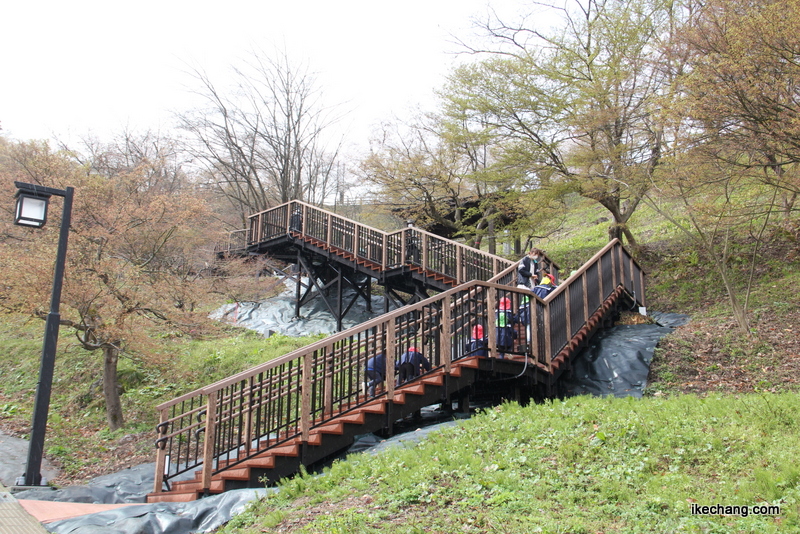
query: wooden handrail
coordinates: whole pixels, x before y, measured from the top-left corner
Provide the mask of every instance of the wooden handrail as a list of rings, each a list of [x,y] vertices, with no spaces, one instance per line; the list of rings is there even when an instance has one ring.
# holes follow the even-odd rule
[[[460,270],[461,263],[456,263],[456,258],[462,258],[466,254],[473,254],[483,258],[489,267],[492,274],[485,279],[493,277],[497,270],[509,267],[516,262],[507,259],[442,237],[418,228],[412,227],[390,232],[379,230],[302,201],[294,200],[287,203],[250,215],[246,246],[241,248],[240,252],[265,240],[294,231],[298,234],[314,238],[330,246],[343,249],[359,258],[375,261],[375,258],[364,256],[359,247],[359,236],[364,233],[379,236],[372,245],[377,247],[379,242],[382,249],[380,264],[383,271],[404,265],[409,257],[408,245],[415,238],[422,246],[418,252],[419,260],[414,262],[425,269],[450,276],[435,267],[432,262],[443,259],[433,252],[439,246],[452,248],[452,276],[459,284],[470,280]],[[341,241],[351,241],[352,245],[343,247],[343,243],[337,243],[334,234],[334,226],[343,227],[351,225],[354,231]],[[227,247],[215,247],[217,251],[232,252],[230,243],[235,240],[231,237]],[[275,234],[266,234],[263,230],[265,224],[270,224]],[[390,243],[398,243],[398,248],[395,254],[389,250]],[[273,222],[271,215],[284,214]],[[318,231],[320,223],[325,232]],[[296,215],[297,219],[293,222],[292,217]],[[307,229],[313,227],[312,232]]]

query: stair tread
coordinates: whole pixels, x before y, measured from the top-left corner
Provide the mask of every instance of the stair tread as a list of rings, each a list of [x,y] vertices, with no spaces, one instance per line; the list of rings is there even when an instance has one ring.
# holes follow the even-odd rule
[[[197,499],[197,491],[185,491],[187,492],[173,490],[166,492],[148,494],[146,498],[147,503],[168,502],[190,502]]]

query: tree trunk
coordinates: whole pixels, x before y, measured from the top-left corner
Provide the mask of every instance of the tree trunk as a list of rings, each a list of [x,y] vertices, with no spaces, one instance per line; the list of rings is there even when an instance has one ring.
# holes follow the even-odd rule
[[[124,423],[124,419],[119,392],[117,372],[119,350],[114,346],[109,344],[102,347],[104,361],[103,372],[103,393],[106,405],[107,421],[110,430],[114,431],[122,427]]]

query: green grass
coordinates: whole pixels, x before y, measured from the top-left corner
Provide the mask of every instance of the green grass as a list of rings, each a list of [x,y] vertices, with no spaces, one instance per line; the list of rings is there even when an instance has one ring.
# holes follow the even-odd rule
[[[305,475],[284,483],[278,493],[266,498],[221,531],[225,534],[266,532],[284,520],[296,518],[318,505],[324,510],[296,532],[400,533],[421,532],[456,533],[471,532],[614,533],[663,532],[763,533],[800,531],[800,469],[795,462],[800,455],[800,396],[794,393],[768,396],[646,398],[642,400],[580,397],[525,407],[509,403],[433,435],[414,448],[387,450],[376,456],[358,454],[336,463],[320,477]],[[753,505],[771,503],[782,507],[779,516],[692,516],[690,504]]]

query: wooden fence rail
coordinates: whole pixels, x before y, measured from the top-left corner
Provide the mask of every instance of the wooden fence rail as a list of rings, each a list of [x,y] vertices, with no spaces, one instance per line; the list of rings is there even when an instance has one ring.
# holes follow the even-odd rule
[[[248,229],[232,232],[225,243],[217,246],[215,250],[220,254],[239,254],[253,246],[290,235],[307,237],[380,266],[386,271],[410,265],[416,266],[427,272],[441,274],[459,284],[474,280],[488,280],[504,269],[512,267],[515,263],[505,258],[472,248],[460,243],[446,239],[418,228],[412,227],[392,232],[384,232],[370,227],[301,201],[292,201],[250,216]]]
[[[452,362],[471,355],[467,349],[474,326],[482,325],[487,338],[487,357],[523,356],[546,372],[552,372],[553,360],[569,349],[576,334],[587,326],[613,292],[625,290],[644,307],[644,272],[617,240],[612,241],[542,301],[528,290],[513,287],[513,265],[506,260],[449,243],[433,254],[430,245],[437,237],[414,228],[387,235],[297,201],[251,217],[250,243],[262,242],[287,231],[299,231],[325,237],[326,241],[373,258],[381,257],[384,265],[401,264],[413,239],[420,239],[428,256],[417,260],[428,268],[452,273],[459,281],[471,276],[476,278],[426,300],[399,309],[258,366],[158,406],[156,478],[154,492],[163,491],[164,484],[177,475],[202,466],[203,480],[209,485],[212,475],[269,448],[297,437],[308,442],[310,430],[386,394],[392,400],[395,381],[388,379],[386,392],[369,397],[364,386],[366,359],[381,352],[386,355],[386,377],[395,377],[395,361],[412,346],[423,352],[435,369],[442,368],[449,373]],[[512,328],[514,341],[512,347],[497,347],[499,328],[495,315],[501,303],[509,305],[517,320],[505,328]],[[299,209],[305,229],[292,228],[292,216]],[[470,266],[460,263],[471,257],[477,261]]]

